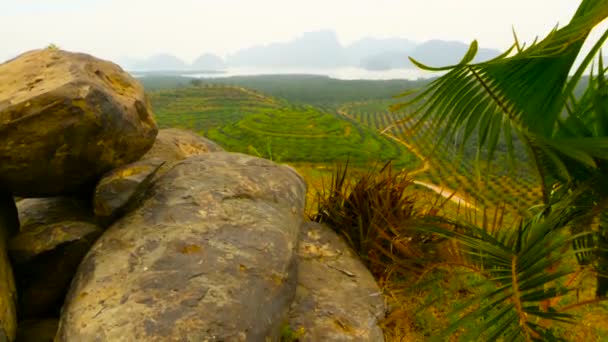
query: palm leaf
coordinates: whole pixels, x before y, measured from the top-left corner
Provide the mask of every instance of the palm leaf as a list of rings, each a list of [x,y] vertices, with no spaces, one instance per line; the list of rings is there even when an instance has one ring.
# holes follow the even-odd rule
[[[523,49],[516,38],[514,46],[519,52],[512,56],[505,54],[487,62],[475,64],[469,64],[477,50],[477,41],[473,42],[469,50],[460,63],[447,67],[431,67],[414,60],[414,64],[428,70],[440,70],[449,72],[432,82],[428,88],[404,105],[417,105],[417,125],[427,122],[431,122],[430,134],[442,141],[457,139],[462,147],[475,134],[478,138],[478,155],[486,148],[488,161],[492,158],[500,139],[512,148],[513,130],[544,143],[539,144],[546,150],[553,150],[555,145],[547,141],[553,137],[562,117],[567,101],[583,72],[608,36],[608,32],[600,38],[573,77],[569,79],[568,75],[590,32],[596,25],[608,16],[608,0],[584,0],[575,15],[567,26],[553,31],[543,40]],[[589,149],[578,149],[581,145],[577,144],[558,153],[546,152],[554,164],[564,156],[590,167],[594,167],[597,154],[591,155]],[[571,179],[570,175],[561,174],[560,179]],[[509,148],[509,157],[513,163],[513,150]],[[559,165],[560,170],[569,171],[565,165]],[[545,167],[540,164],[536,167]]]
[[[561,285],[559,280],[574,272],[575,268],[562,262],[567,258],[574,257],[576,253],[585,253],[591,248],[574,249],[572,242],[593,234],[589,232],[572,235],[563,229],[578,213],[571,211],[574,205],[585,192],[580,192],[566,197],[554,206],[554,210],[548,215],[529,220],[517,229],[503,229],[490,234],[485,229],[461,222],[458,229],[450,229],[432,222],[419,228],[457,241],[472,266],[470,270],[477,270],[485,280],[485,290],[466,304],[468,305],[455,313],[457,318],[436,340],[444,340],[463,327],[476,327],[465,332],[461,340],[495,340],[501,338],[526,341],[543,340],[553,335],[551,331],[540,327],[539,323],[545,320],[568,323],[573,322],[573,316],[553,308],[541,309],[541,304],[566,294],[571,290]],[[551,268],[555,269],[551,272],[545,271]],[[471,311],[471,307],[477,308]],[[465,310],[470,312],[463,314]]]

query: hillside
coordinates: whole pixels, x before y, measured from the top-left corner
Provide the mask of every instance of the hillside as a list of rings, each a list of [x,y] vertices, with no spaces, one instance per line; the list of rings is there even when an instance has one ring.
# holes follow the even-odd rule
[[[260,76],[240,76],[199,80],[203,83],[210,84],[244,87],[258,91],[271,96],[285,99],[291,103],[310,105],[317,107],[327,108],[332,111],[345,103],[358,101],[387,99],[401,93],[406,89],[414,89],[422,87],[431,80],[339,80],[323,76],[305,75],[262,75]],[[146,89],[151,92],[176,88],[181,88],[190,86],[192,82],[200,82],[191,78],[178,76],[155,76],[147,75],[139,79]]]
[[[179,127],[191,129],[215,141],[228,150],[256,155],[283,162],[335,163],[349,159],[353,164],[364,166],[371,162],[395,160],[396,165],[413,167],[417,162],[414,156],[402,146],[368,129],[335,114],[323,111],[315,107],[304,105],[297,105],[241,87],[214,85],[160,90],[149,93],[153,108],[160,127]]]

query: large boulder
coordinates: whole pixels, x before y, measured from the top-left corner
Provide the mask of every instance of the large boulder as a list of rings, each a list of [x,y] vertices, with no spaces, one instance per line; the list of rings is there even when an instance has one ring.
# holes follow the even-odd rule
[[[0,189],[24,197],[43,197],[80,191],[83,185],[91,185],[107,171],[139,159],[153,144],[158,130],[142,86],[117,65],[84,54],[72,53],[50,48],[28,52],[12,60],[0,65],[0,155]]]
[[[20,232],[9,241],[9,254],[13,262],[19,297],[18,313],[20,318],[38,318],[58,314],[72,278],[79,264],[95,240],[100,236],[103,231],[95,222],[91,209],[81,199],[65,197],[24,199],[17,203],[21,228]]]
[[[19,224],[16,207],[12,195],[0,192],[0,341],[14,341],[16,333],[17,327],[16,304],[17,296],[12,269],[7,252],[8,239],[19,230]]]
[[[384,341],[383,332],[377,324],[385,315],[385,306],[382,293],[371,274],[342,238],[329,228],[314,222],[307,222],[302,226],[298,255],[298,284],[296,297],[289,315],[289,324],[292,330],[300,333],[299,340],[303,342],[328,341],[350,341],[371,342]]]
[[[179,163],[153,184],[148,196],[139,208],[120,219],[103,234],[81,263],[63,308],[57,341],[253,341],[278,340],[280,329],[295,294],[296,276],[296,252],[298,233],[302,220],[306,187],[301,177],[291,169],[266,160],[240,154],[218,152],[192,157]]]

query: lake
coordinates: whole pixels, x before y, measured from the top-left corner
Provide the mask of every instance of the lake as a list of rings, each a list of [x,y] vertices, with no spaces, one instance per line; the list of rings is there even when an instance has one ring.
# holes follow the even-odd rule
[[[284,68],[230,68],[221,72],[196,72],[192,73],[184,72],[180,74],[185,77],[206,78],[215,78],[237,76],[276,75],[288,75],[292,74],[305,75],[319,75],[342,80],[355,80],[359,79],[372,80],[381,80],[400,79],[415,80],[421,78],[428,78],[441,75],[438,73],[433,73],[417,69],[399,69],[381,70],[375,71],[358,68],[334,68],[330,69],[296,68]]]

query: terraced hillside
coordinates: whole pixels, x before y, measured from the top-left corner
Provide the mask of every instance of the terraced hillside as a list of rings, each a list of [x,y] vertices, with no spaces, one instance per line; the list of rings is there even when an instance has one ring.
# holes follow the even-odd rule
[[[273,98],[252,90],[235,86],[213,85],[205,85],[153,91],[150,95],[152,105],[160,127],[181,127],[191,129],[215,141],[228,150],[252,154],[283,162],[335,163],[349,158],[352,163],[360,165],[392,159],[401,167],[414,167],[418,161],[404,146],[367,127],[358,124],[336,114],[325,112],[315,107],[303,105],[295,105],[281,99]]]
[[[509,172],[506,167],[506,152],[498,152],[490,165],[486,167],[484,162],[477,164],[473,146],[465,146],[462,153],[460,148],[445,145],[435,149],[436,141],[428,131],[428,125],[420,127],[416,130],[412,129],[413,122],[407,119],[411,112],[391,112],[388,107],[396,102],[392,99],[352,103],[344,106],[340,109],[340,113],[366,126],[402,142],[427,161],[426,165],[417,176],[421,180],[453,189],[482,205],[493,206],[505,204],[518,212],[522,213],[531,206],[539,203],[540,193],[534,173],[526,167],[524,161],[520,160],[514,174]]]

